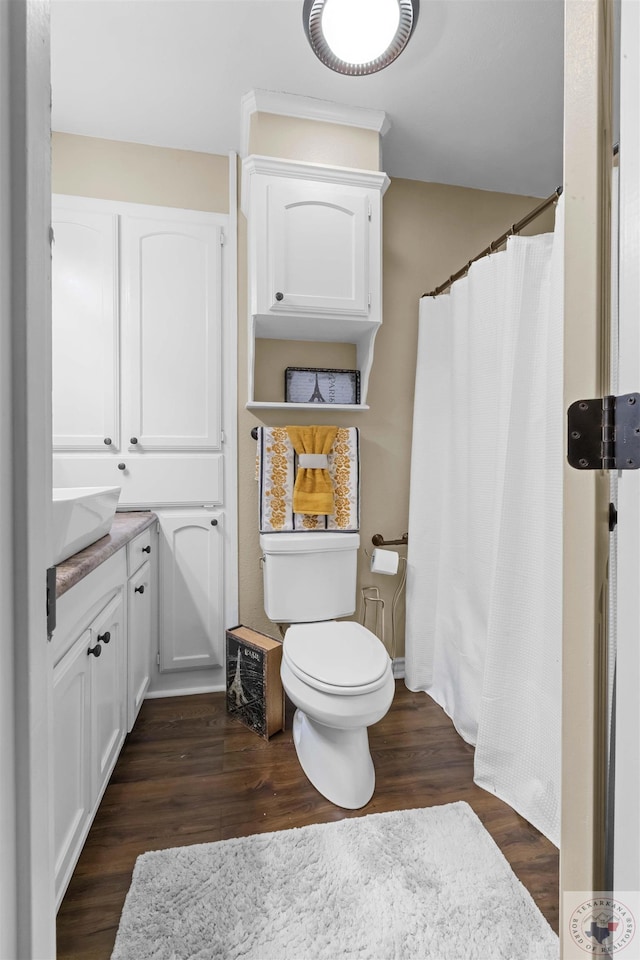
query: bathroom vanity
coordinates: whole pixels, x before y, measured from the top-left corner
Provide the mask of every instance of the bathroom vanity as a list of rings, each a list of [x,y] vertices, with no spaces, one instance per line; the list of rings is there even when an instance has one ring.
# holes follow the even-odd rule
[[[149,683],[155,617],[157,569],[157,517],[153,512],[117,513],[109,534],[56,567],[57,622],[49,648],[53,695],[53,762],[56,907],[60,904],[127,733],[132,729]]]

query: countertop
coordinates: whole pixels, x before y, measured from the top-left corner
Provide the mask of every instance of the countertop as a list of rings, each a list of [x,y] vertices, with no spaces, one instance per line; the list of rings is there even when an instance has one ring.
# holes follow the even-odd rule
[[[124,512],[115,513],[110,533],[56,566],[56,599],[61,596],[111,556],[157,520],[156,514],[150,511]]]

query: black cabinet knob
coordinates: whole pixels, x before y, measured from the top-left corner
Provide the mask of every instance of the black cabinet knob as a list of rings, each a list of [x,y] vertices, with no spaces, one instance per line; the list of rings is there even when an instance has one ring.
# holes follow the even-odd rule
[[[275,297],[276,301],[281,302],[284,298],[284,294],[281,292],[276,292]]]
[[[138,444],[138,438],[136,437],[132,437],[130,438],[130,442],[133,446],[134,445]]]
[[[134,588],[134,592],[137,592],[141,594],[144,594],[144,585],[140,585],[139,587]]]
[[[126,464],[123,462],[122,462],[118,464],[118,469],[122,471],[124,471],[126,468]]]
[[[142,550],[143,553],[150,554],[151,552],[151,546],[149,545],[146,546],[142,548]]]
[[[103,443],[108,446],[112,444],[112,439],[109,437],[105,437]]]
[[[111,635],[109,631],[105,631],[105,633],[101,635],[98,635],[97,640],[102,643],[106,644],[110,643]]]
[[[92,655],[96,657],[101,656],[102,648],[99,643],[93,647],[89,647],[87,651],[88,655]]]
[[[212,519],[211,521],[211,525],[215,527],[216,526],[218,525],[218,520],[216,519]]]

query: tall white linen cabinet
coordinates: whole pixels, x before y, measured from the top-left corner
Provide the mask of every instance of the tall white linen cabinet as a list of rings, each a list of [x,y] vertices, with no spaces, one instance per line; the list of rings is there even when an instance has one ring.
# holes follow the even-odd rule
[[[56,195],[53,199],[53,424],[54,486],[121,486],[120,508],[154,510],[159,518],[158,646],[153,652],[151,687],[167,693],[220,685],[224,660],[224,630],[237,615],[237,588],[235,530],[235,362],[223,364],[230,320],[230,263],[236,252],[227,246],[228,215]]]

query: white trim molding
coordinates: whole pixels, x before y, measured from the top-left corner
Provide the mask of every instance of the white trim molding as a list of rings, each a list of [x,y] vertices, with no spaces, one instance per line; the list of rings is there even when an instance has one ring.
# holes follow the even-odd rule
[[[386,134],[391,125],[384,111],[364,108],[292,94],[257,89],[250,91],[241,98],[241,157],[247,157],[251,116],[255,113],[259,112],[344,125],[376,131],[381,137]]]
[[[50,741],[52,712],[47,633],[45,572],[53,559],[51,524],[51,285],[49,228],[51,220],[49,5],[45,0],[0,4],[0,130],[3,140],[0,154],[0,241],[3,260],[0,269],[0,342],[3,403],[0,430],[3,464],[0,474],[0,517],[3,535],[0,550],[3,614],[0,654],[2,663],[0,753],[2,777],[0,784],[0,956],[18,958],[55,957],[52,780]]]

